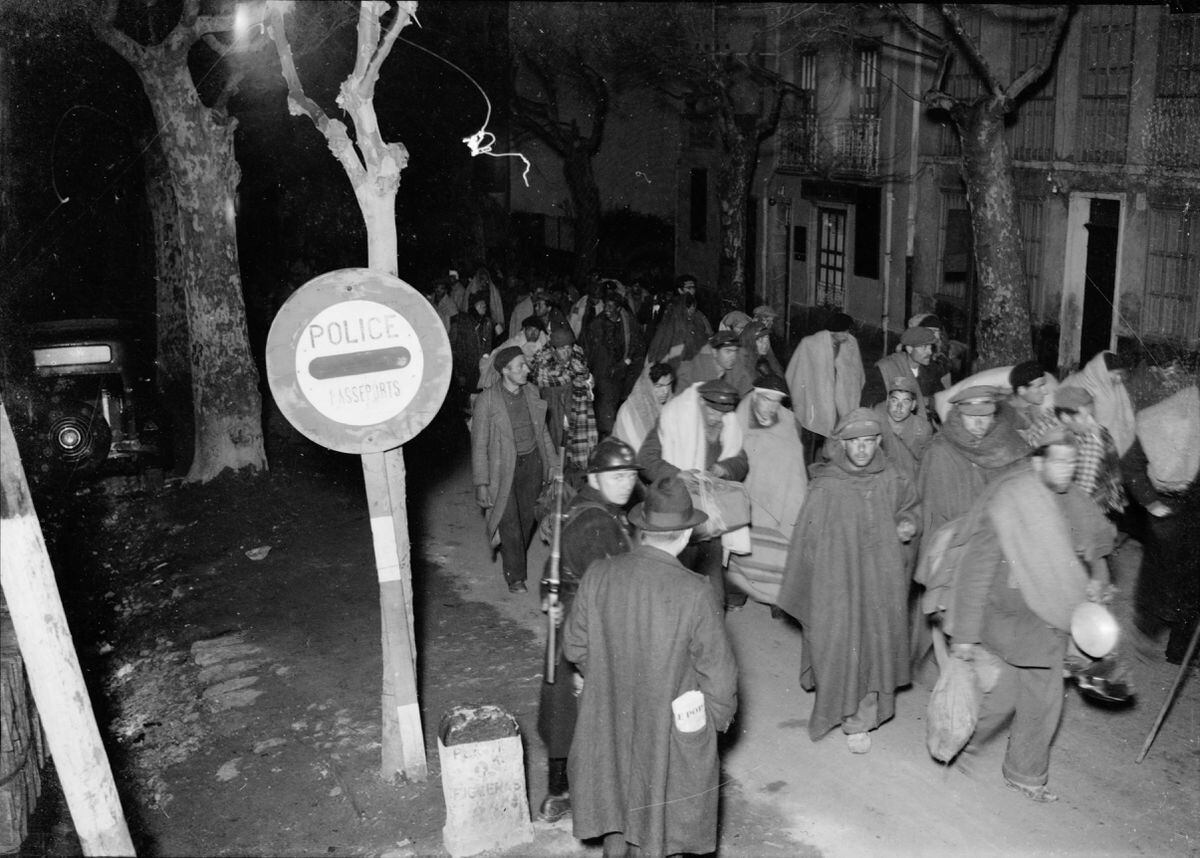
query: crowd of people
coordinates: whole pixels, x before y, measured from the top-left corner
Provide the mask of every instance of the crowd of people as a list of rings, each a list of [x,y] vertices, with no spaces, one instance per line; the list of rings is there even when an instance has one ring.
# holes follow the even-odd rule
[[[1114,589],[1107,561],[1122,535],[1132,533],[1146,545],[1136,601],[1138,627],[1148,637],[1168,630],[1166,657],[1178,662],[1198,620],[1200,402],[1192,385],[1143,421],[1124,386],[1128,371],[1114,352],[1104,351],[1061,382],[1033,361],[958,378],[955,349],[936,316],[913,316],[895,351],[864,367],[852,317],[840,312],[799,342],[784,365],[774,353],[777,314],[769,305],[711,320],[697,308],[696,277],[681,275],[670,295],[596,277],[580,295],[536,287],[509,295],[510,315],[490,275],[482,268],[468,283],[442,282],[431,296],[451,335],[456,395],[469,420],[475,493],[511,593],[529,589],[528,551],[557,468],[566,487],[555,599],[542,587],[543,607],[561,629],[556,682],[543,687],[538,726],[549,756],[548,794],[539,815],[550,822],[571,814],[576,837],[604,839],[606,855],[704,853],[716,848],[717,734],[729,726],[737,708],[737,669],[723,620],[753,596],[800,624],[800,684],[815,695],[808,727],[814,741],[839,728],[851,753],[869,753],[873,732],[893,716],[895,696],[932,651],[969,662],[986,681],[974,745],[1010,725],[1003,783],[1037,802],[1056,800],[1048,787],[1051,744],[1062,712],[1064,676],[1100,699],[1119,702],[1134,694],[1130,674],[1118,652],[1085,652],[1072,639],[1072,618],[1081,604],[1110,602]]]

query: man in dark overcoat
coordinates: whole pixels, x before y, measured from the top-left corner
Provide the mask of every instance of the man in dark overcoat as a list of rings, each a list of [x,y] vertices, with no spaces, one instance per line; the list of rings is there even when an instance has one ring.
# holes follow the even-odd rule
[[[574,835],[582,839],[605,837],[605,856],[633,854],[651,856],[714,852],[717,842],[719,767],[716,732],[727,729],[737,708],[737,668],[721,613],[704,581],[680,565],[676,555],[686,546],[693,528],[707,517],[694,509],[686,487],[677,477],[667,477],[649,486],[646,500],[632,509],[629,521],[639,530],[641,543],[631,552],[595,562],[586,571],[563,631],[564,652],[584,677],[577,725],[569,759]]]
[[[911,481],[879,450],[882,427],[873,410],[862,408],[851,411],[834,430],[835,444],[828,445],[830,461],[813,466],[809,492],[794,531],[777,605],[801,622],[803,638],[800,685],[816,694],[808,731],[814,741],[840,724],[851,753],[867,753],[871,746],[870,732],[894,714],[895,690],[909,683],[907,600],[910,580],[902,545],[919,535],[920,521],[917,493]]]
[[[547,406],[533,386],[527,384],[529,371],[524,354],[520,347],[510,346],[497,350],[492,365],[501,378],[501,382],[482,391],[474,402],[471,434],[472,450],[472,474],[477,504],[486,511],[486,533],[494,541],[498,536],[504,576],[510,592],[527,592],[526,552],[536,524],[534,507],[542,486],[549,479],[551,465],[555,458],[546,423]]]
[[[555,611],[556,625],[569,610],[583,574],[594,561],[628,552],[632,546],[625,508],[638,482],[638,470],[633,449],[623,441],[609,437],[598,443],[588,463],[587,482],[565,510],[561,530],[558,606],[551,607],[544,595],[543,610]],[[548,795],[540,806],[539,817],[545,822],[555,822],[571,812],[567,764],[577,713],[576,699],[582,684],[573,666],[563,657],[561,636],[558,640],[558,663],[554,684],[542,682],[537,730],[548,750]]]

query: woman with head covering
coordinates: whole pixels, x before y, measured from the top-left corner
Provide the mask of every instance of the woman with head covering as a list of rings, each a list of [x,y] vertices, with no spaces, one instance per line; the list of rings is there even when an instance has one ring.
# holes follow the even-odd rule
[[[539,388],[549,407],[548,419],[552,438],[557,446],[566,445],[566,461],[581,471],[586,470],[588,458],[598,441],[598,432],[592,405],[592,378],[582,348],[575,344],[575,337],[568,326],[552,331],[549,342],[530,360],[531,379]],[[567,427],[564,433],[564,418]]]
[[[740,337],[742,356],[745,361],[750,378],[754,379],[761,375],[771,375],[784,376],[784,369],[773,352],[770,337],[770,327],[763,322],[753,321],[742,330]]]
[[[636,450],[640,448],[646,436],[654,427],[663,406],[671,397],[674,384],[674,373],[667,363],[656,363],[643,370],[629,396],[619,409],[613,431],[613,436],[623,440]]]
[[[1133,443],[1136,436],[1136,426],[1132,402],[1125,385],[1126,369],[1116,354],[1106,350],[1097,354],[1079,371],[1067,377],[1062,383],[1062,387],[1081,387],[1091,394],[1094,401],[1094,416],[1096,421],[1110,433],[1119,453],[1123,455]]]

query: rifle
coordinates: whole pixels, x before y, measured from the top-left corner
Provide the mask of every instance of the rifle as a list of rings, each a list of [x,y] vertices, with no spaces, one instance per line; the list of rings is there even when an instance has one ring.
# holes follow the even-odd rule
[[[564,425],[563,442],[560,454],[560,467],[555,479],[556,487],[556,494],[550,553],[546,577],[543,582],[547,589],[547,641],[544,672],[545,681],[549,684],[555,684],[558,655],[557,650],[557,630],[552,610],[558,603],[560,579],[562,524],[562,509],[564,486],[565,459],[569,425],[564,414]]]

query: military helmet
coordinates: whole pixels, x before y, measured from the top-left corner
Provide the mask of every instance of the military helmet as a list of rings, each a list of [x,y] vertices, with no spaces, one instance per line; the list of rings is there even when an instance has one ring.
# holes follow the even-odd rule
[[[637,466],[635,452],[630,445],[615,437],[608,437],[598,443],[589,458],[587,470],[588,474],[618,470],[636,470]]]

